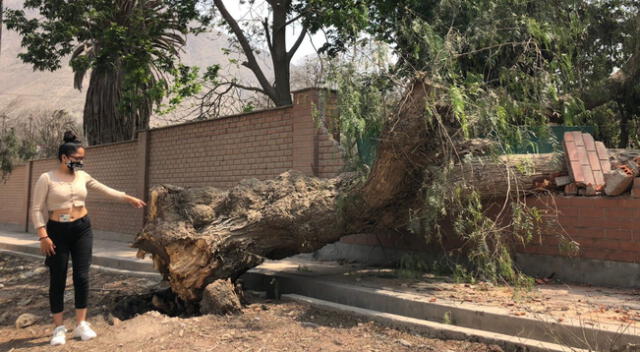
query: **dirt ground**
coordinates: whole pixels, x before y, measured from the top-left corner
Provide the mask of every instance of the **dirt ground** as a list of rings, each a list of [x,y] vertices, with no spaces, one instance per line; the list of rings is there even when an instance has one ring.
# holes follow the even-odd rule
[[[265,300],[256,295],[248,295],[249,302],[241,315],[225,316],[206,315],[187,318],[165,316],[153,310],[123,321],[109,315],[120,297],[145,293],[162,288],[158,281],[142,278],[135,278],[92,270],[90,300],[94,305],[90,310],[89,320],[99,336],[93,340],[84,342],[71,339],[71,332],[67,336],[67,345],[53,347],[49,345],[51,329],[48,301],[48,272],[39,259],[22,257],[0,252],[0,351],[241,351],[440,351],[496,352],[502,350],[498,347],[464,341],[447,341],[431,339],[410,332],[393,329],[351,316],[320,310],[294,302]],[[73,327],[73,291],[70,271],[65,295],[66,325],[70,332]],[[19,329],[14,325],[17,317],[25,312],[33,314],[40,319],[33,325]]]

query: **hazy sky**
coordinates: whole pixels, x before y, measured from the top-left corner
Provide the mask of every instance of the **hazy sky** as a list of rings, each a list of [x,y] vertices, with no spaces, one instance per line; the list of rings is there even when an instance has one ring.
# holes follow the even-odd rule
[[[268,15],[268,4],[264,1],[257,0],[251,8],[248,4],[241,5],[239,0],[224,0],[225,5],[229,11],[236,19],[245,18],[263,18]],[[308,34],[296,53],[292,61],[293,64],[299,63],[303,57],[311,54],[315,54],[311,40],[313,40],[313,44],[318,48],[324,44],[325,40],[323,33],[319,32],[311,37]],[[291,25],[287,27],[287,44],[289,48],[291,47],[301,31],[301,25]]]

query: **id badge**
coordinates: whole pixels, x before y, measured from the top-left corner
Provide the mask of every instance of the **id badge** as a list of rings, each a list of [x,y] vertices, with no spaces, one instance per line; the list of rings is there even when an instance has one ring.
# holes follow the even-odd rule
[[[60,214],[59,217],[59,221],[62,222],[70,222],[71,220],[70,214]]]

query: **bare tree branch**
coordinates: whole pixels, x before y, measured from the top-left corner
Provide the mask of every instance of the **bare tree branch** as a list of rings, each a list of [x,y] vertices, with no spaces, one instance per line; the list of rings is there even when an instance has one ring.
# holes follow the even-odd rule
[[[268,47],[271,55],[273,55],[273,44],[271,38],[268,21],[268,19],[266,16],[265,19],[261,22],[263,26],[265,33],[267,44]]]
[[[259,65],[253,52],[253,50],[248,40],[237,22],[228,11],[222,0],[214,0],[214,4],[218,9],[224,19],[228,24],[238,40],[246,56],[248,61],[243,63],[244,66],[252,70],[266,94],[275,100],[277,99],[275,91],[267,79]]]
[[[285,27],[293,23],[299,19],[305,14],[301,13],[299,14],[285,23]]]
[[[245,90],[258,92],[266,95],[266,92],[261,88],[257,87],[247,86],[237,83],[233,82],[232,85],[232,86],[243,89]]]
[[[296,41],[290,50],[288,51],[287,56],[288,61],[290,62],[292,58],[298,49],[307,33],[307,29],[308,28],[304,27],[301,33],[298,37]]]

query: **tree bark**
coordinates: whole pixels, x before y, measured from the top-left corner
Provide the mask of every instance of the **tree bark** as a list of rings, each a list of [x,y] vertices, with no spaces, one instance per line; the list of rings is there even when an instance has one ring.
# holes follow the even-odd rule
[[[273,100],[277,106],[284,106],[292,104],[290,88],[290,68],[286,44],[286,33],[287,7],[290,5],[288,0],[283,2],[274,2],[272,6],[273,10],[272,29],[272,46],[271,55],[274,72],[274,95]]]
[[[247,270],[260,264],[265,258],[278,259],[298,253],[314,251],[348,233],[360,232],[375,227],[396,226],[406,215],[404,209],[412,204],[424,175],[422,169],[429,153],[429,125],[424,123],[424,108],[429,87],[420,80],[411,89],[398,114],[386,122],[377,160],[367,181],[361,185],[353,175],[344,175],[328,180],[311,178],[294,171],[285,173],[273,180],[260,181],[255,179],[246,180],[227,191],[211,188],[196,188],[188,189],[167,185],[156,186],[151,192],[148,222],[134,240],[133,248],[139,248],[139,254],[151,253],[155,266],[169,282],[173,291],[181,298],[188,301],[199,301],[204,287],[218,279],[236,278]]]
[[[496,160],[488,157],[478,158],[464,164],[458,164],[454,169],[451,176],[450,182],[455,183],[465,180],[471,184],[484,199],[496,199],[503,198],[511,193],[525,193],[536,192],[544,180],[552,179],[559,174],[567,174],[567,169],[563,153],[548,153],[546,154],[526,154],[501,156]]]
[[[83,113],[83,128],[89,145],[94,145],[135,139],[135,131],[148,128],[149,120],[152,110],[152,102],[146,98],[130,107],[129,111],[123,111],[120,106],[123,95],[123,82],[125,73],[121,67],[114,69],[96,69],[92,70]],[[139,97],[145,96],[141,89]]]
[[[294,254],[314,251],[348,234],[377,229],[398,230],[408,223],[409,209],[419,207],[422,200],[418,190],[430,173],[423,170],[438,168],[444,159],[437,151],[442,150],[439,143],[449,143],[438,137],[441,125],[425,122],[424,106],[436,91],[423,81],[417,81],[410,89],[397,113],[385,123],[376,160],[366,181],[361,182],[355,174],[344,174],[331,179],[316,179],[291,170],[271,180],[249,179],[226,191],[211,187],[199,188],[185,188],[168,185],[155,186],[151,191],[148,220],[142,231],[137,235],[133,245],[141,257],[150,252],[156,268],[170,283],[173,292],[186,301],[196,302],[201,300],[203,289],[214,281],[230,278],[234,280],[249,269],[262,263],[264,259],[280,259]],[[533,162],[543,170],[540,174],[556,171],[550,157]],[[505,167],[480,168],[477,164],[473,174],[479,180],[483,179],[483,173],[491,172],[492,178],[500,175],[494,171]],[[521,188],[532,187],[533,178],[520,177]],[[490,184],[484,183],[483,189],[491,188]],[[508,188],[492,187],[506,192]]]

